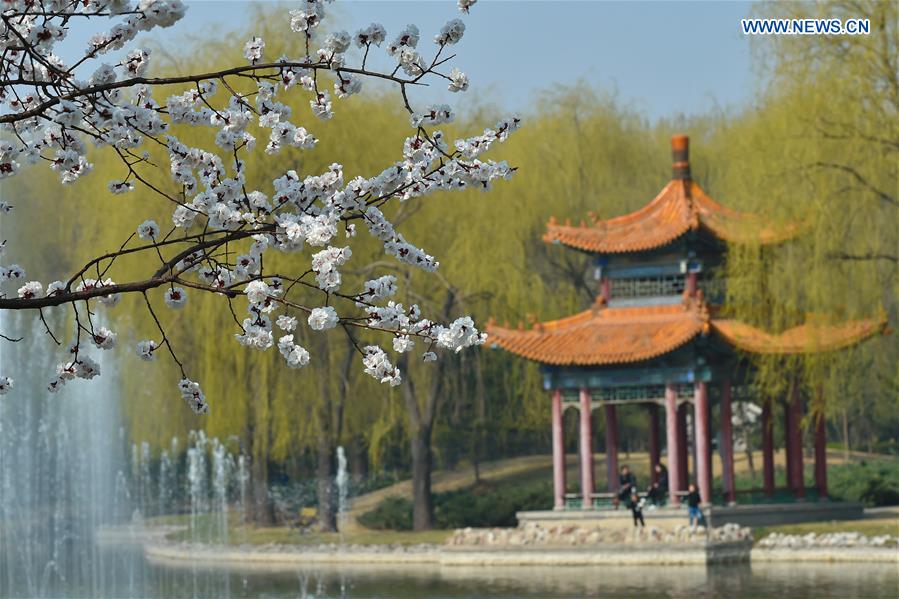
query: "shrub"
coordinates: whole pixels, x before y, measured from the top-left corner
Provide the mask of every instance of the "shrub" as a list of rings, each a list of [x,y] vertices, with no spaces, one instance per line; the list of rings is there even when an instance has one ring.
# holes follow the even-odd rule
[[[876,460],[869,462],[865,461],[855,464],[847,464],[832,467],[828,469],[829,481],[829,493],[833,498],[848,501],[859,501],[870,507],[893,505],[899,505],[899,460]]]
[[[393,496],[385,499],[372,510],[366,512],[359,517],[359,523],[369,528],[381,530],[387,529],[394,530],[413,530],[412,503],[409,499]]]
[[[546,509],[552,505],[552,495],[551,484],[547,482],[502,485],[482,485],[434,495],[435,527],[447,529],[469,527],[508,527],[517,525],[515,513],[524,510]],[[381,502],[376,508],[362,515],[358,521],[365,526],[376,529],[410,530],[412,526],[412,502],[406,498],[390,497]]]

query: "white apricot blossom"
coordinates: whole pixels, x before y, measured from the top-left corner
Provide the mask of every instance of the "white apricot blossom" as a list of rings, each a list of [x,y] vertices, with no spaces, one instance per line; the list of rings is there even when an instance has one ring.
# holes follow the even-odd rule
[[[401,233],[390,206],[446,191],[489,190],[495,182],[511,178],[515,168],[484,155],[521,126],[519,118],[504,119],[475,136],[451,140],[438,128],[456,118],[449,104],[420,105],[409,91],[428,83],[448,84],[449,93],[466,92],[470,79],[454,64],[449,47],[463,42],[466,23],[451,17],[433,38],[436,45],[421,44],[422,31],[412,23],[393,33],[377,22],[347,31],[331,27],[317,36],[326,17],[329,0],[303,0],[285,16],[291,40],[269,45],[294,49],[274,60],[265,56],[266,40],[254,34],[242,47],[245,61],[213,73],[179,73],[171,78],[154,73],[148,50],[127,47],[140,33],[176,25],[189,7],[181,0],[48,1],[36,17],[33,2],[5,1],[0,46],[0,178],[13,177],[46,163],[63,184],[76,184],[93,170],[89,152],[110,152],[122,171],[105,185],[111,195],[140,191],[142,204],[156,199],[170,211],[171,225],[164,228],[149,217],[133,231],[122,231],[121,249],[90,259],[83,267],[45,287],[5,255],[13,249],[0,242],[0,309],[38,310],[52,306],[70,306],[76,339],[53,374],[47,389],[56,393],[74,378],[90,379],[100,375],[99,364],[86,354],[92,345],[101,350],[115,349],[119,335],[96,322],[96,307],[115,307],[127,293],[141,294],[162,340],[139,340],[133,348],[141,360],[154,360],[161,348],[180,368],[179,392],[192,411],[203,415],[210,409],[199,383],[190,378],[190,360],[178,358],[172,337],[165,332],[171,315],[153,310],[159,296],[147,292],[160,287],[165,305],[185,312],[177,323],[192,323],[187,293],[210,293],[228,302],[240,327],[236,342],[264,352],[276,347],[289,368],[301,368],[312,361],[308,351],[293,340],[302,313],[313,335],[336,327],[361,327],[390,338],[394,355],[420,351],[423,362],[437,360],[436,348],[455,352],[484,343],[485,336],[466,315],[446,324],[426,317],[419,306],[399,303],[397,276],[378,272],[382,263],[349,265],[355,244],[376,243],[392,263],[430,273],[440,269],[439,259]],[[256,153],[273,156],[289,150],[292,164],[311,164],[295,157],[318,148],[322,121],[335,118],[344,102],[383,85],[395,87],[412,128],[380,172],[347,175],[338,161],[315,173],[295,168],[260,177]],[[402,376],[388,352],[373,343],[360,350],[365,372],[385,384],[399,385]],[[58,47],[74,21],[97,26],[81,56],[66,62]],[[144,279],[129,279],[119,263],[142,259],[150,266]],[[467,15],[476,0],[458,0],[458,10]],[[12,377],[0,377],[0,394],[12,389]],[[14,206],[0,201],[0,214],[8,214]],[[160,148],[164,160],[151,157],[150,148]],[[153,204],[146,213],[159,219],[160,210]],[[370,67],[387,56],[386,68]],[[200,134],[179,137],[190,127]],[[283,161],[264,161],[268,169]]]
[[[306,349],[294,343],[294,335],[286,335],[279,338],[278,347],[280,352],[287,362],[288,366],[292,368],[300,368],[308,364],[310,360],[310,355]]]
[[[137,354],[141,359],[149,361],[155,359],[155,354],[153,353],[158,347],[157,343],[152,340],[142,340],[137,343],[135,349]]]
[[[209,412],[209,407],[205,400],[205,396],[202,391],[198,383],[186,378],[179,381],[179,388],[183,400],[185,401],[195,414],[205,414]]]
[[[308,325],[314,330],[321,331],[331,329],[337,326],[339,319],[338,314],[334,308],[329,306],[312,309],[308,319]]]
[[[298,322],[296,318],[292,316],[286,315],[280,315],[276,320],[276,325],[282,330],[287,332],[291,332],[295,330],[297,326]]]
[[[469,86],[469,81],[468,76],[461,72],[458,68],[454,68],[450,73],[449,77],[450,83],[448,87],[448,91],[455,92],[466,91]]]
[[[93,333],[92,338],[93,342],[98,348],[106,350],[114,348],[116,346],[117,338],[117,334],[104,327],[100,327]]]
[[[263,39],[255,36],[244,45],[244,55],[251,64],[254,64],[262,59],[265,43]]]
[[[179,309],[185,305],[187,301],[187,296],[185,290],[180,287],[173,287],[168,289],[167,289],[164,295],[164,301],[170,308]]]
[[[157,223],[152,220],[146,220],[138,226],[137,231],[138,236],[142,239],[149,240],[155,240],[160,234],[160,229]]]
[[[390,361],[386,353],[380,348],[376,346],[367,346],[363,349],[364,353],[363,363],[365,368],[364,372],[383,383],[387,383],[391,386],[398,386],[401,382],[401,377],[399,369],[394,366]]]
[[[31,281],[19,288],[17,292],[19,298],[24,299],[31,299],[41,297],[43,293],[43,287],[41,283],[37,281]]]

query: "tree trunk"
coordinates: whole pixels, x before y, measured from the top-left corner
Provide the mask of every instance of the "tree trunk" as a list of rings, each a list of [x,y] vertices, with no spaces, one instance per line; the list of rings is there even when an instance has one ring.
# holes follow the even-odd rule
[[[417,531],[433,529],[433,499],[431,487],[432,460],[431,439],[431,430],[429,426],[424,426],[411,432],[410,436],[411,444],[412,466],[413,504],[413,528]]]
[[[754,481],[756,477],[751,444],[751,436],[748,430],[744,426],[744,431],[743,435],[744,439],[744,445],[747,458],[748,467],[751,479]]]
[[[849,429],[847,411],[844,409],[842,412],[842,428],[844,451],[844,462],[848,463],[850,459],[850,450]]]
[[[320,431],[318,435],[317,452],[317,471],[316,469],[318,509],[317,513],[318,527],[321,532],[336,532],[336,520],[333,461],[334,457],[330,436],[326,431]]]
[[[259,414],[254,413],[253,418],[247,428],[247,437],[248,453],[250,457],[250,469],[248,501],[245,506],[245,519],[249,522],[261,526],[270,526],[274,524],[274,509],[269,495],[268,480],[268,450],[270,446],[267,439],[261,439],[263,435],[255,420]],[[257,398],[257,402],[267,401],[267,398]]]
[[[350,442],[348,453],[349,470],[353,477],[358,480],[364,480],[368,475],[368,462],[364,442],[361,436],[355,435]]]
[[[270,526],[274,524],[274,509],[269,496],[268,483],[268,461],[262,456],[256,455],[251,460],[251,500],[249,504],[250,510],[249,516],[251,521],[258,526]]]
[[[413,479],[413,527],[416,531],[432,529],[433,525],[433,500],[431,486],[432,464],[432,453],[431,440],[433,427],[439,407],[441,384],[448,358],[444,356],[433,367],[419,368],[431,376],[422,378],[428,383],[416,384],[414,370],[410,365],[407,353],[402,353],[398,361],[398,366],[403,373],[401,387],[408,417]],[[448,320],[455,296],[451,288],[447,293],[442,313],[442,320]]]

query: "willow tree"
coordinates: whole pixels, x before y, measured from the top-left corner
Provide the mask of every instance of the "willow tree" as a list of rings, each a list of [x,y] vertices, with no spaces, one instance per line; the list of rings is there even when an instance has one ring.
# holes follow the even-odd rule
[[[720,119],[707,151],[724,159],[709,174],[709,187],[741,208],[804,224],[804,234],[794,241],[771,251],[750,247],[730,248],[728,256],[728,303],[739,317],[777,331],[810,319],[837,321],[855,317],[886,316],[894,325],[899,317],[896,232],[899,225],[899,48],[899,9],[894,2],[826,2],[829,17],[870,19],[870,34],[853,36],[777,36],[758,38],[755,50],[762,64],[765,86],[751,111]],[[811,353],[785,360],[772,357],[756,359],[760,392],[767,397],[784,396],[791,379],[802,379],[810,395],[812,411],[844,416],[847,410],[859,416],[859,425],[875,423],[874,413],[894,422],[899,395],[898,352],[894,337],[879,337],[855,348],[834,353]],[[766,17],[804,18],[819,15],[822,4],[786,3],[762,5]]]

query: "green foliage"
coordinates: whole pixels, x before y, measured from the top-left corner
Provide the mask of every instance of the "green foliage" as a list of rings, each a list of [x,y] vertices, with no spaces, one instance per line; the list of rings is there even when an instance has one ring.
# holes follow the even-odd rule
[[[517,525],[516,512],[528,510],[544,509],[552,503],[552,484],[546,480],[536,483],[465,489],[438,495],[435,499],[435,518],[439,528],[488,527],[511,527]]]
[[[899,461],[891,459],[881,458],[828,466],[828,492],[831,499],[838,501],[862,502],[868,507],[899,505]],[[737,490],[760,489],[763,483],[762,473],[759,469],[754,478],[747,472],[738,474],[735,481]],[[808,464],[805,468],[805,484],[807,488],[813,488],[815,484],[813,468]],[[785,486],[786,473],[784,469],[779,466],[775,468],[775,480],[778,487]],[[760,493],[753,497],[742,495],[738,498],[742,502],[748,502],[752,500],[771,501]],[[723,479],[715,478],[715,489],[723,488]],[[791,493],[787,492],[777,496],[789,502]]]
[[[834,498],[845,501],[855,501],[864,503],[868,507],[899,505],[899,461],[893,460],[872,460],[832,467],[828,469],[828,486],[830,495]]]
[[[440,529],[450,529],[468,527],[511,527],[517,525],[516,512],[528,510],[544,509],[552,503],[552,488],[548,481],[509,483],[498,486],[481,485],[435,495],[435,526]],[[376,508],[362,515],[358,521],[363,525],[373,529],[412,530],[412,503],[408,498],[390,497],[381,502]]]
[[[668,137],[676,129],[691,133],[693,175],[714,198],[729,207],[808,224],[805,236],[768,252],[756,247],[730,248],[727,267],[728,301],[734,316],[776,331],[813,317],[828,320],[876,316],[881,307],[894,328],[899,320],[899,275],[889,259],[847,259],[895,252],[899,212],[884,196],[896,198],[899,99],[895,82],[897,5],[885,2],[831,3],[833,16],[871,17],[877,36],[765,38],[759,55],[770,67],[750,108],[653,124],[611,95],[582,84],[548,90],[524,115],[524,127],[492,155],[519,168],[515,177],[485,194],[476,191],[439,195],[393,208],[405,236],[441,259],[438,277],[401,269],[372,242],[362,239],[345,275],[347,289],[372,275],[397,274],[407,291],[400,301],[438,310],[449,285],[465,297],[453,314],[471,313],[482,326],[491,317],[514,324],[562,317],[583,309],[595,295],[585,255],[540,242],[548,218],[579,220],[592,211],[607,219],[646,205],[670,176]],[[276,351],[260,354],[238,346],[230,336],[238,330],[226,301],[192,291],[183,311],[166,310],[159,289],[149,294],[191,376],[203,384],[212,412],[200,420],[182,405],[176,390],[177,368],[164,356],[149,365],[122,350],[123,397],[130,436],[159,448],[196,427],[223,438],[233,436],[260,461],[305,460],[316,451],[317,434],[327,425],[339,444],[353,440],[366,450],[372,469],[405,469],[409,463],[407,411],[398,392],[381,386],[353,367],[344,406],[332,409],[348,344],[342,336],[299,333],[315,361],[302,371],[287,370]],[[62,188],[45,166],[2,183],[3,196],[16,205],[16,230],[3,233],[13,245],[33,249],[25,262],[31,278],[49,281],[68,277],[94,255],[116,249],[146,217],[168,224],[172,205],[145,191],[111,197],[105,183],[122,178],[124,166],[113,153],[93,153],[94,172],[72,187]],[[488,346],[447,359],[434,433],[436,466],[527,453],[546,453],[549,448],[549,409],[537,366]],[[899,345],[894,337],[878,337],[850,350],[792,360],[754,359],[762,397],[782,397],[789,373],[802,377],[805,390],[821,390],[811,408],[825,411],[831,423],[846,413],[853,444],[894,441],[899,425]],[[292,110],[322,143],[312,152],[289,149],[274,157],[255,154],[247,160],[248,188],[264,190],[289,168],[303,175],[322,173],[332,161],[343,163],[347,177],[377,172],[399,156],[409,124],[397,108],[397,98],[377,91],[335,103],[335,118],[325,123],[312,120],[304,96],[293,95]],[[244,60],[235,41],[250,34],[232,31],[176,51],[153,53],[169,58],[153,74],[213,69]],[[124,349],[146,337],[159,338],[140,297],[126,297],[110,317]],[[474,521],[488,511],[507,518],[512,504],[528,502],[525,496],[506,501],[490,493],[438,502],[438,512],[455,521]],[[283,17],[259,12],[251,33],[265,36],[270,56],[294,53]],[[448,135],[477,133],[497,120],[492,108],[477,108],[449,128]],[[157,267],[126,256],[107,274],[118,281],[144,279]],[[163,166],[147,179],[168,193],[179,194],[169,177],[164,154],[148,143],[152,161]],[[622,445],[646,440],[644,417],[623,415]],[[210,131],[177,130],[186,143],[211,147]],[[764,7],[791,16],[818,6],[788,3]],[[424,388],[437,369],[416,364],[414,375]],[[158,91],[158,101],[181,89],[174,86]],[[239,316],[245,305],[240,298],[232,306]],[[375,263],[371,272],[358,265]]]
[[[412,501],[405,497],[393,496],[385,499],[374,509],[362,514],[357,521],[364,526],[372,529],[401,530],[412,530],[413,523],[412,516]]]

